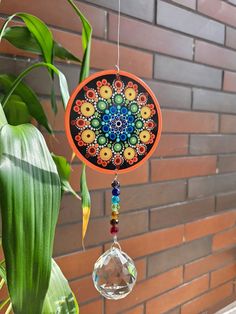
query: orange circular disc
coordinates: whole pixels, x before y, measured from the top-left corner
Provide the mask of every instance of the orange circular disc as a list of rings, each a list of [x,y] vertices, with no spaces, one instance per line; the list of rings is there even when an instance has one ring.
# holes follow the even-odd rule
[[[80,159],[93,169],[106,173],[122,173],[130,171],[136,168],[145,162],[152,154],[155,150],[160,139],[162,126],[162,118],[159,104],[154,94],[148,86],[139,78],[132,74],[122,71],[109,70],[96,73],[90,76],[77,86],[69,100],[66,111],[65,120],[65,126],[67,137],[72,148],[76,155]]]

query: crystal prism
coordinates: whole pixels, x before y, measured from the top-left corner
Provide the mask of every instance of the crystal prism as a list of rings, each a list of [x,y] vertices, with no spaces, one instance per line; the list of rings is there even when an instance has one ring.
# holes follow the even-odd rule
[[[95,263],[93,274],[93,280],[95,287],[105,298],[110,299],[116,300],[121,299],[127,296],[132,290],[135,284],[137,277],[137,271],[134,264],[133,260],[125,253],[119,248],[113,246],[102,255]]]

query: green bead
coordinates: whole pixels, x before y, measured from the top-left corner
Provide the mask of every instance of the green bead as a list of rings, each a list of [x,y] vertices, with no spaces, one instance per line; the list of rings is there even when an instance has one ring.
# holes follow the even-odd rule
[[[114,102],[118,105],[120,105],[123,101],[123,97],[119,94],[117,94],[114,98]]]
[[[122,149],[122,144],[118,143],[116,143],[113,148],[114,148],[115,153],[116,152],[120,152]]]
[[[138,110],[138,105],[135,103],[133,103],[132,105],[131,103],[130,110],[132,113],[136,113]]]
[[[136,128],[141,129],[143,127],[143,123],[142,120],[137,120],[135,123]]]
[[[103,145],[107,142],[107,140],[105,136],[99,136],[97,140],[98,142],[98,144]]]
[[[99,100],[97,104],[98,109],[102,111],[104,111],[107,107],[107,105],[105,101],[101,100]]]
[[[137,136],[133,135],[129,138],[129,143],[132,145],[136,145],[138,143],[138,139]]]
[[[118,204],[112,204],[112,208],[111,206],[112,210],[113,211],[119,211],[120,207],[121,206],[117,203]]]
[[[91,125],[95,128],[99,128],[101,125],[101,121],[99,119],[95,118],[94,117],[91,121]]]

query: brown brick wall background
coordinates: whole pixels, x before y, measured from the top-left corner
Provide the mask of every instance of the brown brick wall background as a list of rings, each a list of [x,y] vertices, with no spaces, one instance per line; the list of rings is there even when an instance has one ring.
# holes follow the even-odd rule
[[[236,0],[121,0],[121,68],[142,77],[156,93],[162,107],[164,127],[160,145],[152,158],[134,172],[119,176],[122,186],[121,195],[120,242],[123,249],[135,260],[138,270],[138,282],[134,290],[126,299],[115,302],[102,300],[92,285],[91,274],[95,260],[109,245],[110,184],[112,176],[98,173],[88,169],[88,181],[92,196],[92,215],[86,239],[86,252],[81,249],[81,215],[79,203],[71,196],[64,196],[56,235],[55,254],[79,301],[82,314],[176,314],[213,313],[218,309],[236,299],[235,285],[236,273],[236,84]],[[26,11],[36,15],[49,24],[57,40],[76,54],[81,57],[81,25],[65,0],[35,1],[2,0],[0,7],[0,24],[8,14],[19,11]],[[92,70],[113,68],[116,61],[117,0],[89,0],[77,2],[94,27],[91,61]],[[45,134],[50,147],[57,153],[71,157],[71,151],[65,138],[62,106],[56,119],[51,115],[49,99],[49,82],[45,70],[37,70],[26,79],[40,95],[54,127],[57,141]],[[4,41],[0,47],[0,72],[18,73],[33,60],[31,56],[15,49]],[[78,83],[79,67],[73,64],[57,63],[66,75],[71,89]],[[72,185],[78,190],[81,164],[76,160],[72,177]]]

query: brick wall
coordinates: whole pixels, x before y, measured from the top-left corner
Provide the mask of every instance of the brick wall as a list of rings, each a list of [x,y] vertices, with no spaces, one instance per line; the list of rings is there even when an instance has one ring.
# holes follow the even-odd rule
[[[121,68],[134,73],[147,81],[156,94],[162,107],[164,127],[160,145],[151,160],[132,173],[121,175],[122,193],[120,224],[120,242],[123,249],[135,260],[139,272],[138,282],[132,294],[123,300],[115,302],[105,302],[92,286],[91,273],[95,260],[109,245],[110,240],[109,231],[110,193],[109,188],[112,177],[88,170],[88,181],[92,194],[92,215],[86,240],[86,252],[81,249],[81,214],[78,203],[72,196],[63,197],[55,244],[55,254],[81,305],[81,314],[138,314],[179,313],[186,314],[211,313],[236,299],[234,285],[236,277],[236,77],[236,1],[204,0],[122,0],[121,33]],[[81,52],[81,25],[65,0],[35,1],[2,0],[0,7],[1,23],[6,15],[19,11],[27,11],[36,15],[49,24],[57,40],[80,56]],[[93,70],[113,68],[116,58],[117,0],[88,0],[77,3],[91,22],[94,29],[91,62]],[[46,110],[50,116],[56,133],[57,141],[46,136],[50,147],[57,153],[71,157],[71,151],[64,136],[62,108],[56,119],[51,115],[49,100],[49,83],[45,70],[37,70],[27,79],[41,96]],[[31,56],[16,50],[4,42],[0,47],[0,72],[18,72],[33,60]],[[77,85],[79,68],[73,64],[60,63],[59,66],[67,76],[71,89]],[[78,190],[81,165],[77,160],[72,176],[72,184]]]

